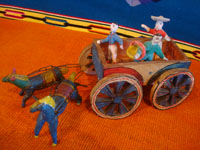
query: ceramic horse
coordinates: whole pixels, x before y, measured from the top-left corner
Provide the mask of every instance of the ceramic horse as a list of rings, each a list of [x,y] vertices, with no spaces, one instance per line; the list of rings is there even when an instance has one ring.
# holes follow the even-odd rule
[[[36,126],[34,131],[36,139],[38,137],[44,123],[47,122],[49,125],[50,132],[53,142],[52,146],[56,146],[57,142],[57,133],[58,117],[65,109],[69,101],[69,99],[75,99],[77,100],[77,104],[80,104],[82,100],[82,99],[77,90],[77,86],[74,82],[74,79],[76,75],[75,73],[72,73],[68,79],[64,79],[57,87],[54,94],[51,96],[47,96],[43,98],[36,101],[31,107],[30,112],[33,112],[40,111],[40,113],[37,120]]]
[[[61,82],[64,78],[63,74],[67,73],[68,71],[67,65],[63,67],[51,67],[53,68],[41,73],[34,76],[29,77],[28,75],[24,75],[16,74],[16,70],[14,68],[12,72],[12,73],[4,77],[3,77],[2,81],[4,82],[8,82],[12,84],[13,84],[21,89],[21,91],[19,94],[20,96],[24,95],[23,99],[22,100],[22,107],[25,107],[25,104],[28,99],[32,96],[35,90],[38,90],[46,88],[52,85],[56,82]]]

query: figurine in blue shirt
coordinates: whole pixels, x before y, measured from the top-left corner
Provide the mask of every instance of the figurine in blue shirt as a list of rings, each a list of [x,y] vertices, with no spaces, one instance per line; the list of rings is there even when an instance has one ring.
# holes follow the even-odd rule
[[[161,47],[160,49],[159,43],[162,39],[162,35],[160,34],[156,34],[152,37],[154,38],[150,41],[144,42],[144,45],[146,49],[146,55],[140,60],[148,61],[152,61],[153,59],[154,53],[158,55],[158,56],[164,60],[168,60],[163,53]],[[139,58],[141,54],[141,50],[138,49],[138,51],[135,56],[135,59],[138,59]]]
[[[112,57],[112,61],[113,63],[117,63],[117,45],[114,43],[118,42],[120,45],[120,47],[123,51],[123,41],[116,33],[116,32],[118,28],[118,24],[114,23],[112,23],[111,26],[111,32],[106,39],[100,40],[97,41],[98,44],[102,43],[109,42],[108,53],[108,60],[111,60],[111,56]]]

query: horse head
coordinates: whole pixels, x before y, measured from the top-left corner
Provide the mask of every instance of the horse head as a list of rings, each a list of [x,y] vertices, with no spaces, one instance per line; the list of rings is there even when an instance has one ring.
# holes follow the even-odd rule
[[[2,82],[9,82],[21,88],[24,88],[28,83],[29,78],[28,77],[27,75],[22,75],[16,74],[16,70],[15,67],[12,71],[12,73],[2,78]]]
[[[33,104],[31,105],[30,112],[32,112],[41,111],[45,109],[44,105],[45,107],[47,105],[54,109],[55,107],[55,102],[51,96],[47,96],[43,98],[38,100]]]
[[[16,70],[17,69],[13,68],[12,73],[2,78],[2,82],[10,82],[16,80],[15,76],[16,72]]]

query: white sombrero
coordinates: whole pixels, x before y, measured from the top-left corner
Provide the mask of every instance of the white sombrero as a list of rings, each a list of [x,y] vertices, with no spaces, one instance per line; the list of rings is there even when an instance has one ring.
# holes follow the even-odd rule
[[[162,16],[157,17],[155,16],[151,16],[151,19],[155,21],[169,22],[171,20],[169,18],[165,18]]]

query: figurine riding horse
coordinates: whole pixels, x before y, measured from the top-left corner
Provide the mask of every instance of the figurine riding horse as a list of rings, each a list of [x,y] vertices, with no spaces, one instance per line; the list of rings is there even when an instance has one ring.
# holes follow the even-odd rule
[[[72,73],[68,79],[64,79],[57,87],[54,94],[51,96],[47,96],[43,98],[36,101],[31,107],[30,112],[33,112],[40,111],[40,113],[38,117],[36,126],[34,131],[36,139],[38,137],[40,130],[41,130],[44,123],[47,122],[49,125],[50,132],[53,142],[52,146],[56,146],[57,142],[57,133],[58,117],[65,109],[68,103],[68,99],[75,99],[77,100],[77,104],[80,104],[82,100],[82,99],[77,90],[77,86],[74,82],[74,79],[76,75],[75,73]]]
[[[63,67],[52,67],[52,69],[50,69],[40,74],[30,77],[26,75],[22,75],[16,74],[16,70],[14,68],[12,73],[6,76],[1,80],[4,82],[9,82],[15,85],[21,89],[22,89],[20,93],[19,94],[21,97],[25,92],[25,94],[22,100],[22,107],[25,107],[25,104],[27,100],[28,99],[32,96],[35,90],[43,89],[48,87],[52,85],[56,82],[60,82],[64,79],[63,74],[67,73],[68,71],[67,65]]]

